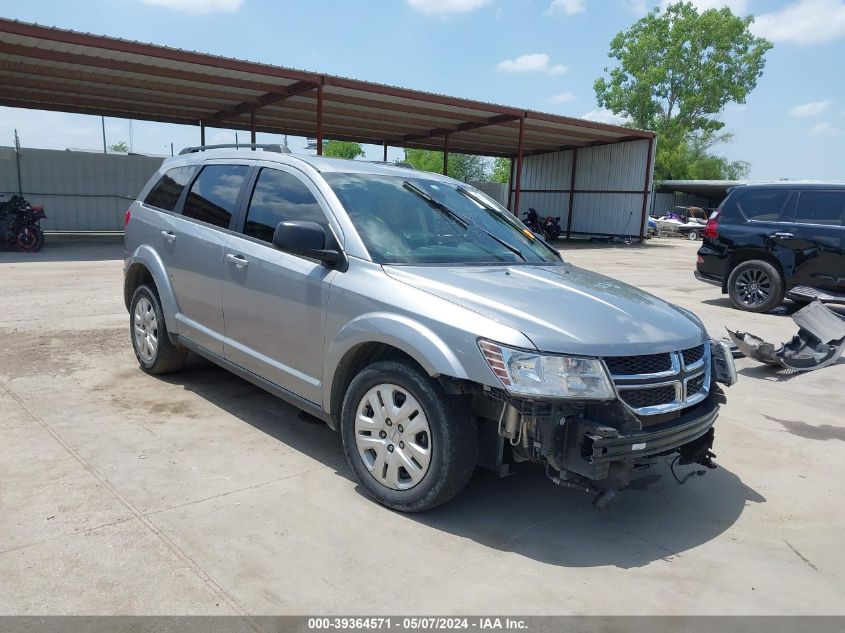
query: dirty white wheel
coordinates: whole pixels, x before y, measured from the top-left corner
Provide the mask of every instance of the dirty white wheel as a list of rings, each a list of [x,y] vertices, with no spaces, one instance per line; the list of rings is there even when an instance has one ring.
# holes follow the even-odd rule
[[[424,372],[413,362],[403,359],[377,361],[361,370],[350,382],[344,397],[340,418],[340,427],[344,450],[354,475],[366,493],[387,507],[406,512],[416,512],[429,509],[454,497],[468,482],[475,467],[478,438],[476,427],[469,400],[466,396],[446,393],[441,383]]]
[[[163,312],[156,292],[153,287],[141,285],[134,291],[130,304],[130,331],[133,349],[140,366],[147,373],[160,374],[178,370],[185,363],[187,351],[170,340]]]
[[[406,490],[419,484],[428,472],[432,451],[432,436],[427,418],[420,403],[406,390],[395,384],[382,383],[370,389],[359,402],[355,422],[355,438],[357,450],[363,462],[376,481],[392,490]]]
[[[141,297],[135,305],[133,324],[133,328],[136,346],[139,355],[143,361],[150,363],[154,362],[158,349],[158,323],[153,305],[147,297]]]

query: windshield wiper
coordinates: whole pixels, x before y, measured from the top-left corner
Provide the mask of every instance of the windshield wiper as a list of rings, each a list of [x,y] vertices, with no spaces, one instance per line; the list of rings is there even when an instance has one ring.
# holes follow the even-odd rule
[[[503,215],[501,211],[489,205],[484,199],[470,191],[462,187],[459,186],[455,189],[461,194],[478,204],[489,213],[501,216]],[[557,259],[562,261],[562,257],[559,252],[548,244],[543,239],[531,232],[530,231],[530,236],[526,236],[544,244],[556,255]],[[508,223],[510,223],[510,218],[508,218]]]
[[[423,190],[408,181],[403,181],[403,187],[409,190],[426,201],[430,205],[460,225],[465,229],[469,227],[469,222],[459,215],[446,205],[438,201]]]
[[[403,181],[403,187],[414,193],[426,201],[434,208],[438,209],[445,215],[452,219],[466,229],[471,225],[476,228],[520,258],[523,261],[527,261],[521,251],[504,240],[498,237],[483,227],[474,222],[464,218],[449,207],[443,203],[437,200],[421,189],[408,181]]]

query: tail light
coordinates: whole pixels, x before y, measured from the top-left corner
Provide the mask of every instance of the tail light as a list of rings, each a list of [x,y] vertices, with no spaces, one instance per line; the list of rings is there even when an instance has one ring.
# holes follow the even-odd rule
[[[124,221],[124,227],[125,227],[129,224],[131,217],[131,208],[125,212]]]
[[[703,232],[703,236],[707,238],[718,239],[718,225],[721,214],[721,209],[717,209],[717,210],[708,220]]]

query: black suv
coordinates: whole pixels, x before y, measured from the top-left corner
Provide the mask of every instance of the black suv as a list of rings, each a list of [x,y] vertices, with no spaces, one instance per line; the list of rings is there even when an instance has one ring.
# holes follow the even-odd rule
[[[755,312],[766,312],[781,304],[785,296],[799,303],[807,303],[815,299],[830,303],[845,303],[845,184],[803,183],[779,183],[743,185],[733,188],[709,221],[703,233],[703,243],[698,252],[696,276],[699,280],[721,286],[723,293],[728,293],[734,306],[740,309]]]

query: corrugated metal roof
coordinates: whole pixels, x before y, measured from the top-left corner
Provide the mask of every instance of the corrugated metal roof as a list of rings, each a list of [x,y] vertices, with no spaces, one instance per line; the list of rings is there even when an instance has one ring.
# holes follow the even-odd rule
[[[524,127],[523,150],[527,154],[653,137],[654,133],[562,116],[312,72],[5,19],[0,19],[0,105],[198,125],[201,120],[205,125],[248,130],[254,109],[256,131],[292,134],[313,137],[317,134],[317,92],[323,92],[323,135],[327,138],[442,150],[446,133],[450,151],[496,155],[516,155],[521,119]]]

